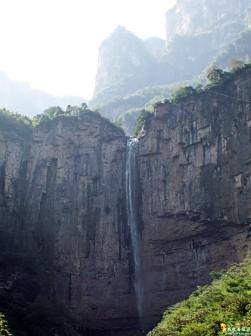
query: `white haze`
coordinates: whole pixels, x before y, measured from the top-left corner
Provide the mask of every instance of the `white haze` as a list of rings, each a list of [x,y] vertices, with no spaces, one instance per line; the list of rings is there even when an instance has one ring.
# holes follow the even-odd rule
[[[75,95],[90,98],[93,90],[97,63],[98,48],[101,41],[115,29],[118,24],[122,25],[142,38],[153,36],[165,37],[164,22],[164,14],[175,0],[108,0],[104,1],[98,0],[0,0],[0,71],[6,72],[11,79],[29,82],[32,87],[43,90],[56,95]]]

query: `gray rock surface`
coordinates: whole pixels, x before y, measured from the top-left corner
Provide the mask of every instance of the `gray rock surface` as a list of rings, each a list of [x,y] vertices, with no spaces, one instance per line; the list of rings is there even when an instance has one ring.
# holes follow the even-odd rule
[[[1,244],[8,242],[8,251],[17,248],[33,256],[39,265],[39,269],[35,275],[40,281],[40,295],[46,296],[51,303],[60,305],[75,327],[64,335],[78,335],[86,334],[76,329],[81,326],[93,330],[90,334],[96,335],[98,330],[107,334],[112,330],[117,333],[129,334],[138,328],[137,304],[133,283],[135,274],[130,231],[127,222],[125,184],[126,138],[123,132],[97,114],[88,112],[81,117],[60,118],[38,126],[31,132],[24,133],[6,128],[0,130],[0,231],[7,238]],[[243,259],[250,247],[251,191],[251,136],[251,69],[245,69],[224,84],[199,95],[189,97],[174,105],[167,103],[156,108],[156,115],[149,119],[139,137],[137,158],[138,190],[139,225],[144,294],[143,307],[143,321],[145,328],[152,327],[160,318],[166,307],[184,298],[199,285],[210,281],[209,271],[219,270]],[[1,286],[4,271],[0,271],[0,296],[8,290],[17,301],[20,296],[16,291],[17,282],[28,277],[21,275],[28,271],[22,270],[18,272],[11,271],[5,276],[9,283]]]

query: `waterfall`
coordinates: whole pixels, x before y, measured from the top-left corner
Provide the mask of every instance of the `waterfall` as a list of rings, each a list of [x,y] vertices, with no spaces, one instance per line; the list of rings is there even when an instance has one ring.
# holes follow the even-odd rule
[[[126,184],[127,206],[128,225],[130,229],[131,240],[133,253],[134,267],[135,276],[134,281],[134,285],[137,303],[137,307],[139,320],[142,328],[143,304],[143,296],[144,292],[143,283],[141,262],[140,253],[140,242],[141,242],[138,224],[138,206],[137,187],[138,181],[137,170],[136,157],[138,145],[138,140],[133,138],[129,138],[127,144],[126,172]]]

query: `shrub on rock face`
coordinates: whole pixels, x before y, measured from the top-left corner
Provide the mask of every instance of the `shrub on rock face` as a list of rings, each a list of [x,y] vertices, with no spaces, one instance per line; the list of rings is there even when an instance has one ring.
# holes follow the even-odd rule
[[[224,71],[222,69],[218,69],[218,68],[213,67],[209,69],[207,73],[207,78],[209,82],[209,83],[216,84],[220,82],[224,77]]]
[[[207,73],[207,77],[209,84],[206,86],[209,88],[213,86],[219,85],[223,83],[225,83],[223,82],[231,77],[231,75],[230,73],[225,71],[221,69],[215,68],[214,66],[210,68],[209,69]]]
[[[9,330],[7,321],[6,321],[5,317],[1,312],[0,315],[0,336],[12,336],[12,335]]]
[[[145,122],[152,114],[151,112],[144,110],[142,110],[139,115],[136,121],[135,128],[135,130],[134,135],[137,136],[141,130]]]
[[[80,107],[78,106],[74,106],[68,105],[65,110],[58,106],[54,106],[47,109],[41,114],[37,115],[38,116],[33,117],[33,126],[37,126],[38,125],[60,117],[65,117],[80,116],[84,113],[86,112],[90,112],[97,113],[96,111],[92,111],[88,109],[88,107],[86,103],[82,103]]]
[[[0,128],[4,130],[13,131],[15,130],[22,133],[28,131],[31,127],[32,123],[30,119],[26,116],[13,112],[10,111],[4,108],[0,109]]]
[[[177,102],[181,99],[185,98],[192,95],[196,94],[197,92],[193,87],[189,86],[178,86],[172,93],[171,98],[172,102],[176,103]]]

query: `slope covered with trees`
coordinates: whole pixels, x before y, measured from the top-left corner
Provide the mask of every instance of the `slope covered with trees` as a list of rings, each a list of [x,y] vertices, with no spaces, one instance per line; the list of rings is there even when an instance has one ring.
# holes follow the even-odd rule
[[[221,335],[235,331],[241,331],[243,335],[249,335],[251,331],[251,258],[249,257],[246,261],[239,265],[235,265],[226,272],[220,273],[215,272],[211,274],[213,281],[211,285],[207,286],[199,287],[188,299],[169,308],[165,313],[162,320],[155,329],[148,334],[148,336],[214,336]]]

